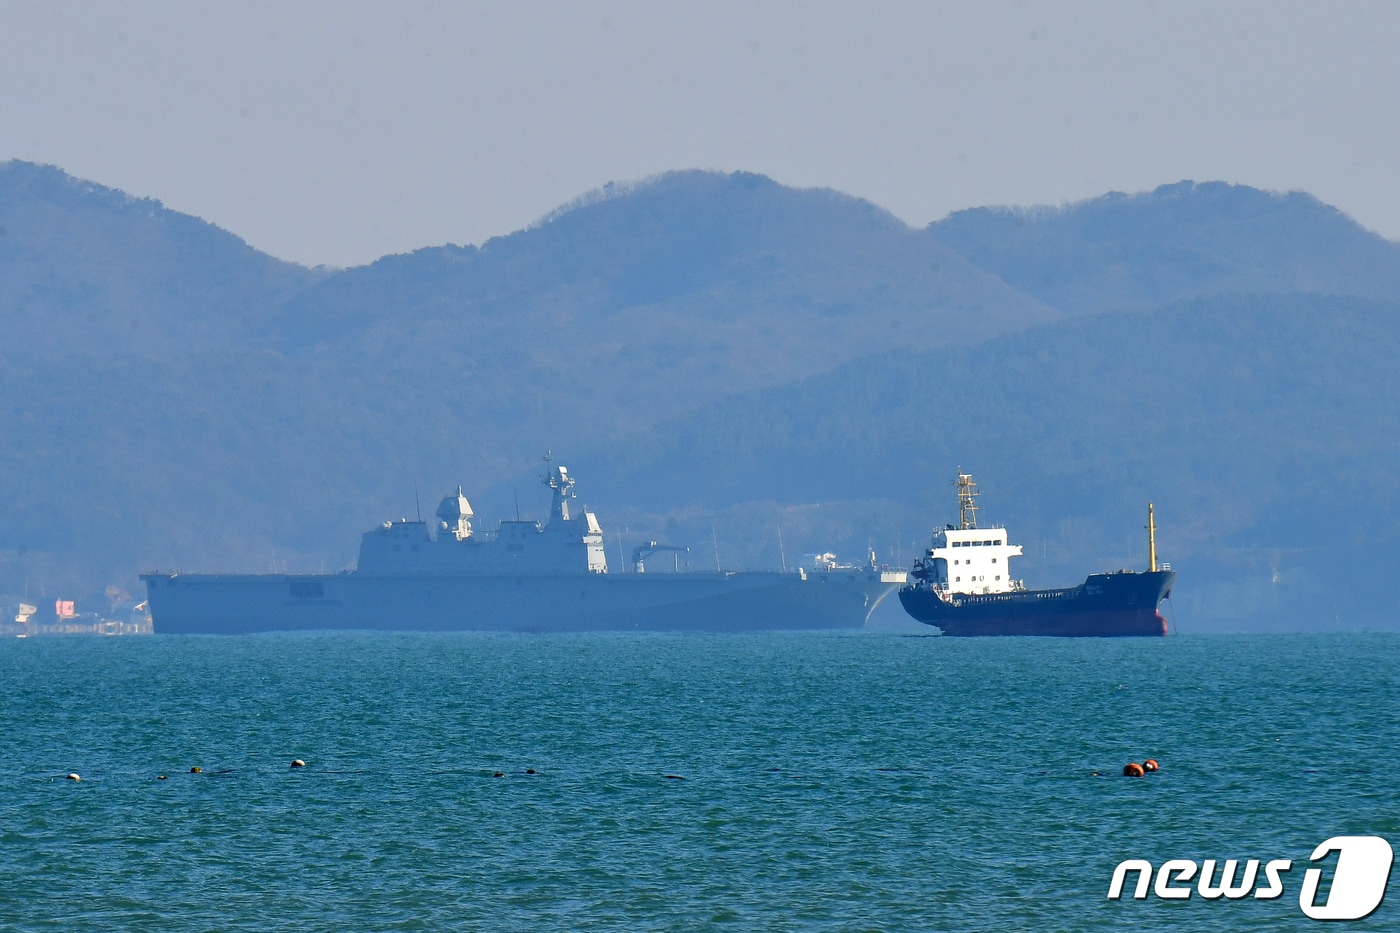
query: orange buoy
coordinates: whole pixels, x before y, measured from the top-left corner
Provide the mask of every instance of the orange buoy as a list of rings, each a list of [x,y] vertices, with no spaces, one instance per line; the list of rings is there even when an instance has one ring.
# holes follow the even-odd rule
[[[505,776],[503,772],[497,771],[493,773],[493,777],[500,778]]]
[[[1142,777],[1145,773],[1143,766],[1131,761],[1123,768],[1123,775],[1131,777]]]
[[[202,773],[202,768],[198,766],[195,766],[190,768],[190,773]]]
[[[290,763],[290,768],[296,769],[297,768],[304,768],[305,764],[304,760],[300,759],[295,759]]]
[[[1155,759],[1147,758],[1142,765],[1145,772],[1154,772],[1159,770],[1159,764]]]

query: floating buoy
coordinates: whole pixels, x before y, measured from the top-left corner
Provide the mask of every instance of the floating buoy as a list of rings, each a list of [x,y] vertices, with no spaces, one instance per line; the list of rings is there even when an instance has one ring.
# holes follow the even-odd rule
[[[1159,770],[1159,764],[1155,759],[1147,758],[1142,765],[1145,772],[1154,772]]]
[[[493,773],[493,777],[500,778],[505,776],[503,772],[497,771]]]
[[[163,781],[168,779],[167,776],[162,774],[163,775],[159,775],[157,779]]]
[[[72,781],[80,781],[81,779],[79,774],[75,773],[70,773],[66,775],[66,779]]]
[[[1142,777],[1145,773],[1143,766],[1131,761],[1123,768],[1123,775],[1131,777]]]
[[[195,766],[191,768],[189,773],[202,773],[202,768],[198,766]]]
[[[669,774],[665,775],[665,779],[676,780],[686,780],[683,776]]]
[[[305,764],[304,760],[300,759],[294,759],[289,766],[292,768],[304,768]]]
[[[532,768],[526,769],[525,774],[530,775],[535,775],[537,772]]]

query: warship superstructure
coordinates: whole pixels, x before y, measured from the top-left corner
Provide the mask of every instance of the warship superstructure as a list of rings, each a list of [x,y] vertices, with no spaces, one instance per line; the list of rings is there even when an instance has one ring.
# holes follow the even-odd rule
[[[872,554],[866,567],[826,564],[811,571],[646,572],[646,558],[658,552],[683,550],[651,542],[634,550],[631,570],[608,568],[601,525],[592,511],[572,509],[575,479],[548,458],[544,481],[553,492],[549,521],[508,520],[486,533],[473,529],[474,512],[461,489],[441,500],[434,528],[422,520],[389,521],[363,535],[356,570],[330,574],[225,574],[143,573],[155,632],[227,634],[309,629],[458,630],[561,632],[631,630],[720,632],[861,627],[882,600],[906,582],[906,573],[879,569]]]
[[[1176,576],[1168,565],[1157,566],[1154,507],[1148,504],[1149,568],[1145,573],[1125,570],[1090,575],[1078,586],[1057,589],[1029,590],[1011,576],[1010,559],[1022,555],[1022,546],[1009,544],[1005,528],[979,528],[976,521],[978,491],[971,475],[959,471],[956,482],[959,500],[959,521],[933,533],[932,545],[910,570],[910,582],[898,592],[907,614],[952,636],[1162,636],[1167,634],[1167,622],[1157,609],[1162,599],[1169,597]]]

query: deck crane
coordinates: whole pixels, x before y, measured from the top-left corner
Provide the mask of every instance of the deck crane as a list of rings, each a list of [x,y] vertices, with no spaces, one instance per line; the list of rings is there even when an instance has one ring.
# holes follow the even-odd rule
[[[675,570],[679,572],[679,553],[689,553],[689,548],[661,544],[655,541],[651,541],[633,548],[631,561],[634,573],[645,573],[645,560],[656,553],[665,552],[671,552],[675,557]]]

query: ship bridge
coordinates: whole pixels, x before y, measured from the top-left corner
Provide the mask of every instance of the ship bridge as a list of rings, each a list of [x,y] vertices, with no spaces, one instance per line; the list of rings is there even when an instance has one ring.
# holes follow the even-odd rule
[[[971,475],[959,472],[956,483],[959,495],[959,523],[934,532],[926,563],[929,582],[946,592],[965,594],[987,594],[1013,592],[1024,588],[1022,583],[1011,577],[1010,558],[1022,556],[1022,546],[1009,544],[1006,528],[977,528],[976,485]]]

